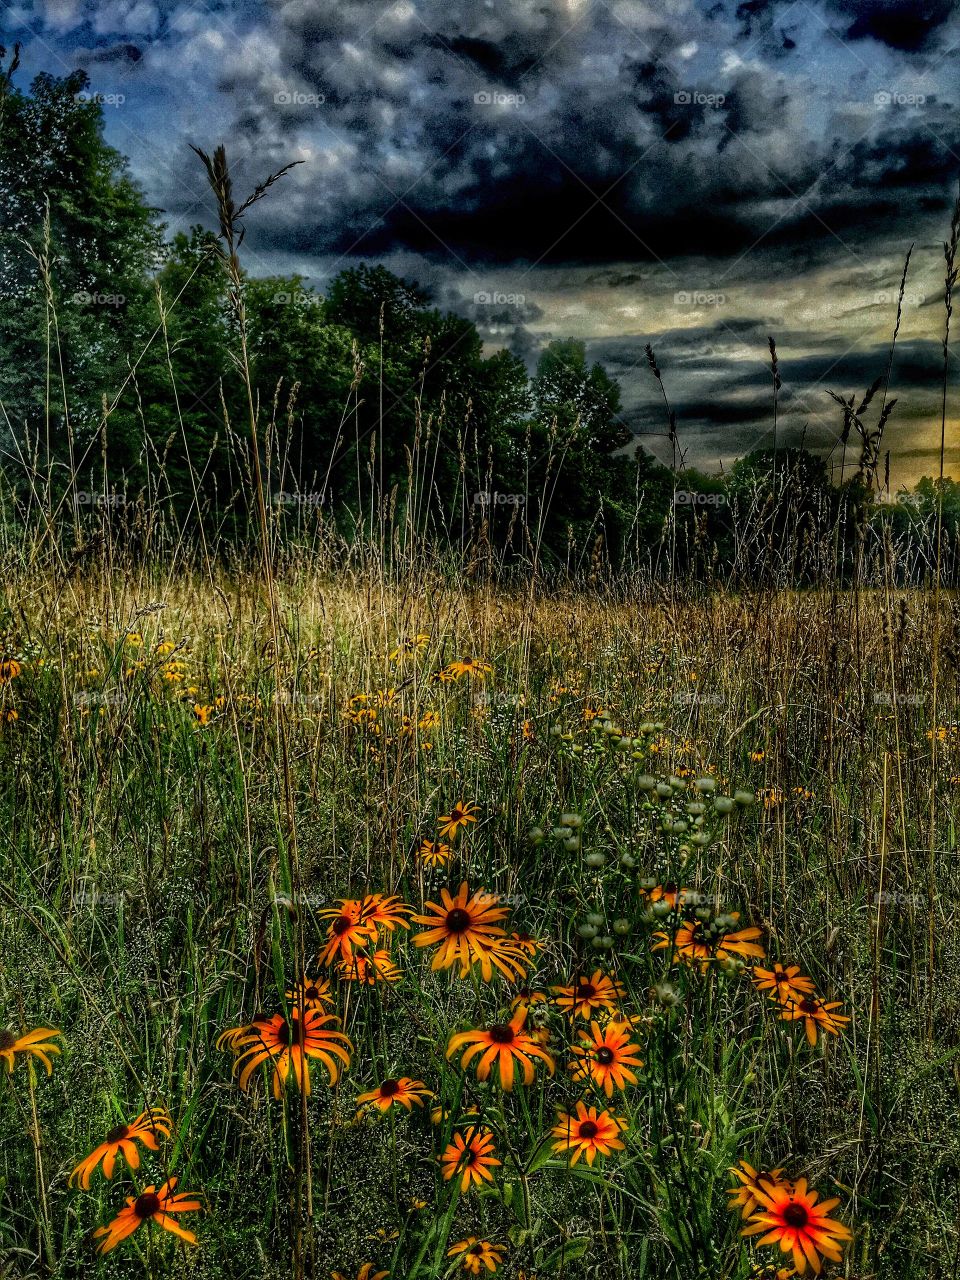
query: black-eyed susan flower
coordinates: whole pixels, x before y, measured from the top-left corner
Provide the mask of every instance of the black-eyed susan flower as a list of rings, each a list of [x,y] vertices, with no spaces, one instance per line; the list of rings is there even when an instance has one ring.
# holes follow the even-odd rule
[[[352,1044],[344,1033],[331,1029],[330,1024],[337,1025],[339,1021],[335,1016],[314,1010],[293,1010],[288,1020],[281,1014],[256,1018],[244,1036],[237,1041],[238,1057],[233,1070],[239,1073],[239,1086],[246,1092],[255,1069],[268,1062],[273,1068],[273,1094],[279,1100],[292,1072],[297,1085],[305,1095],[311,1092],[309,1059],[319,1060],[328,1072],[331,1084],[336,1083],[340,1072],[340,1063],[349,1067]]]
[[[540,1046],[531,1034],[524,1030],[526,1010],[517,1011],[509,1023],[496,1024],[490,1027],[455,1034],[451,1037],[446,1054],[448,1059],[466,1045],[460,1064],[465,1067],[479,1054],[476,1070],[478,1079],[485,1080],[489,1077],[493,1066],[497,1066],[500,1085],[505,1090],[512,1090],[515,1078],[515,1068],[520,1067],[525,1085],[533,1082],[535,1071],[534,1059],[540,1059],[546,1066],[549,1074],[553,1074],[555,1066],[553,1057]]]
[[[421,862],[426,866],[431,867],[441,866],[449,861],[453,851],[451,845],[439,840],[431,840],[423,839],[419,847],[418,854]]]
[[[137,1116],[132,1122],[119,1125],[109,1131],[102,1142],[74,1168],[68,1180],[68,1185],[76,1184],[89,1191],[92,1174],[101,1163],[104,1175],[108,1180],[112,1179],[117,1157],[122,1154],[129,1168],[134,1170],[139,1167],[140,1157],[136,1142],[142,1142],[149,1150],[158,1151],[158,1137],[169,1138],[171,1131],[171,1119],[164,1108],[150,1108]]]
[[[62,1034],[59,1030],[39,1028],[18,1035],[9,1029],[0,1029],[0,1056],[7,1064],[8,1074],[14,1070],[16,1054],[33,1055],[45,1066],[48,1077],[53,1070],[49,1055],[61,1053],[61,1048],[51,1042],[53,1038]]]
[[[603,1089],[607,1097],[612,1097],[614,1088],[624,1090],[627,1084],[634,1084],[638,1081],[634,1069],[643,1066],[638,1045],[631,1040],[631,1027],[624,1022],[612,1021],[602,1028],[597,1021],[592,1021],[589,1029],[580,1031],[581,1044],[572,1048],[574,1059],[570,1067],[575,1080],[591,1080]]]
[[[159,1189],[153,1185],[147,1186],[138,1197],[126,1197],[126,1207],[106,1226],[98,1228],[94,1233],[94,1238],[103,1237],[97,1252],[107,1253],[136,1231],[145,1223],[151,1223],[175,1235],[187,1243],[196,1245],[196,1236],[177,1222],[174,1216],[186,1212],[198,1211],[202,1207],[199,1201],[191,1198],[191,1193],[176,1195],[175,1190],[178,1181],[175,1177],[167,1180]]]
[[[468,884],[463,881],[455,897],[445,888],[441,890],[441,903],[426,901],[425,914],[412,917],[416,923],[428,926],[425,931],[413,936],[414,946],[423,947],[439,944],[430,966],[435,970],[447,969],[459,963],[461,976],[465,977],[474,963],[480,959],[481,948],[506,940],[506,931],[497,923],[507,917],[508,909],[499,906],[497,897],[481,889],[471,894]]]
[[[323,979],[315,979],[304,976],[285,992],[285,998],[292,1007],[304,1010],[322,1010],[332,1007],[334,1000],[329,980]]]
[[[740,1234],[747,1236],[759,1235],[757,1246],[778,1244],[783,1253],[791,1253],[798,1274],[803,1275],[808,1265],[818,1275],[822,1269],[822,1257],[838,1263],[841,1259],[843,1243],[852,1238],[852,1233],[844,1224],[828,1216],[840,1201],[837,1197],[818,1203],[818,1193],[808,1189],[807,1180],[802,1178],[791,1184],[780,1184],[769,1189],[756,1187],[758,1207]]]
[[[684,920],[672,936],[664,932],[653,934],[652,951],[673,948],[674,956],[688,964],[704,967],[712,961],[723,961],[738,957],[765,958],[764,946],[758,941],[762,936],[762,930],[755,926],[738,929],[739,913],[717,915],[706,921],[700,919]]]
[[[478,1276],[483,1268],[492,1273],[496,1272],[503,1259],[503,1248],[472,1236],[453,1244],[447,1252],[447,1257],[459,1257],[464,1271]]]
[[[464,677],[475,678],[483,681],[493,669],[489,662],[471,657],[454,660],[447,665],[446,672],[458,681]]]
[[[534,959],[543,945],[543,941],[525,931],[515,931],[510,933],[510,942],[522,953]]]
[[[839,1035],[846,1024],[851,1021],[850,1017],[836,1012],[843,1006],[841,1001],[825,1002],[817,994],[805,994],[801,997],[786,999],[779,1013],[780,1018],[786,1021],[803,1020],[807,1040],[811,1046],[817,1045],[818,1029],[828,1034]]]
[[[379,893],[365,895],[360,904],[360,912],[361,920],[376,930],[383,929],[391,933],[398,927],[409,929],[409,921],[403,916],[412,914],[413,908],[403,903],[398,896]]]
[[[414,659],[426,648],[430,640],[429,634],[421,632],[412,636],[408,636],[401,640],[397,646],[388,656],[389,661],[398,664]]]
[[[414,1105],[422,1108],[425,1099],[434,1096],[422,1081],[406,1077],[384,1079],[376,1088],[358,1095],[358,1105],[371,1104],[386,1112],[396,1105],[401,1105],[411,1112]]]
[[[727,1193],[730,1198],[729,1209],[734,1212],[740,1212],[743,1218],[748,1218],[758,1207],[756,1190],[770,1190],[784,1183],[784,1172],[782,1168],[777,1168],[771,1171],[758,1171],[745,1160],[740,1160],[739,1166],[731,1167],[730,1171],[739,1181],[739,1185],[729,1189]]]
[[[593,1012],[615,1009],[617,1001],[624,996],[624,990],[621,984],[597,969],[589,978],[583,975],[576,975],[568,986],[556,986],[552,988],[559,1009],[573,1018],[580,1017],[589,1021]]]
[[[364,1262],[360,1267],[357,1273],[356,1280],[388,1280],[389,1272],[385,1270],[376,1270],[376,1264],[369,1262]],[[334,1270],[331,1274],[331,1280],[347,1280],[343,1273]]]
[[[461,1192],[467,1192],[474,1181],[477,1185],[493,1181],[492,1169],[503,1164],[495,1155],[494,1136],[487,1130],[474,1126],[464,1134],[456,1133],[439,1158],[443,1177],[446,1182],[459,1176]]]
[[[608,1110],[600,1111],[580,1100],[576,1105],[575,1113],[571,1114],[561,1111],[551,1132],[554,1152],[572,1152],[570,1163],[574,1166],[580,1158],[584,1156],[589,1166],[593,1164],[597,1155],[609,1155],[612,1151],[626,1149],[618,1135],[627,1128],[627,1121]]]
[[[337,960],[351,961],[355,947],[365,947],[377,940],[377,928],[369,919],[364,917],[362,901],[345,899],[340,901],[339,907],[327,909],[319,913],[321,917],[331,920],[327,930],[327,941],[318,958],[321,965],[330,966]]]
[[[544,1004],[548,1002],[547,993],[524,987],[520,989],[512,998],[510,1004],[511,1011],[521,1010],[528,1014],[537,1004]]]
[[[451,807],[449,814],[441,816],[439,820],[439,834],[441,838],[455,838],[460,829],[477,822],[476,813],[479,809],[473,802],[461,801]]]
[[[8,685],[21,674],[22,670],[21,664],[13,658],[0,661],[0,686]]]
[[[773,964],[769,970],[756,965],[752,970],[751,979],[758,990],[770,993],[771,998],[786,1001],[796,999],[814,992],[815,988],[813,981],[801,973],[800,966],[796,965],[786,966],[778,962]]]
[[[374,949],[364,948],[356,951],[350,960],[341,960],[337,966],[337,972],[340,978],[347,981],[353,981],[369,986],[384,983],[392,984],[401,980],[402,972],[387,950],[382,948]]]

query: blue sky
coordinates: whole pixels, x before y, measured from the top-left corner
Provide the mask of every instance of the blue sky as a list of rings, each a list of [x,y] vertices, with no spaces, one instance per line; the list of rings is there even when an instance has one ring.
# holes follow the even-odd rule
[[[649,377],[643,347],[653,342],[690,461],[714,469],[771,440],[767,334],[778,341],[784,385],[781,428],[836,460],[840,418],[826,391],[860,392],[885,370],[904,255],[915,244],[891,393],[900,397],[887,437],[895,487],[933,469],[936,449],[944,239],[960,173],[960,17],[948,0],[730,0],[396,0],[392,4],[291,0],[287,3],[152,3],[147,0],[56,0],[3,6],[3,39],[23,43],[23,76],[84,68],[103,99],[107,133],[172,230],[213,221],[201,174],[187,144],[227,143],[239,190],[293,159],[303,162],[255,212],[245,246],[251,272],[298,272],[320,288],[337,270],[361,260],[380,261],[429,287],[438,302],[475,319],[491,349],[507,344],[530,360],[550,337],[577,336],[622,381],[625,419],[657,456],[667,456],[658,391]],[[947,465],[960,475],[960,434],[951,418]]]

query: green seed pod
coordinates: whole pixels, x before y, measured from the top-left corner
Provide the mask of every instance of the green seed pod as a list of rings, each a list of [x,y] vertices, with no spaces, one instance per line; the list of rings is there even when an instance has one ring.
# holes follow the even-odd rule
[[[622,866],[629,870],[634,870],[637,864],[636,859],[628,852],[621,855],[620,862]]]
[[[574,834],[563,840],[562,844],[565,851],[573,853],[577,852],[582,848],[582,843],[579,837]]]
[[[641,774],[635,778],[635,783],[638,789],[642,791],[647,792],[655,789],[657,784],[655,778],[646,774]]]
[[[576,744],[571,747],[571,753],[575,755],[583,755],[583,748],[580,744]]]
[[[670,830],[672,834],[685,834],[689,828],[689,824],[683,820],[673,822],[670,826]]]
[[[598,869],[603,867],[608,861],[606,853],[596,851],[586,855],[584,860],[587,866],[592,869]]]
[[[550,834],[554,839],[563,840],[568,838],[574,834],[570,827],[564,825],[562,826],[557,826],[551,830]]]
[[[595,949],[605,951],[612,949],[614,945],[614,939],[608,935],[592,939],[592,945]]]
[[[632,750],[633,744],[632,739],[622,735],[614,744],[618,750],[625,752]]]
[[[559,820],[561,825],[574,829],[582,827],[583,823],[583,819],[578,813],[562,813]]]
[[[657,877],[648,876],[640,879],[638,883],[641,889],[650,890],[656,887],[658,883]]]
[[[631,927],[631,922],[625,918],[619,918],[613,921],[612,929],[614,933],[623,936],[629,934]]]
[[[690,801],[685,807],[688,814],[696,816],[703,815],[706,811],[706,806],[704,803],[696,801]]]
[[[655,917],[659,919],[663,919],[671,914],[672,909],[669,903],[665,899],[660,899],[652,905],[651,909]]]
[[[737,790],[734,794],[733,798],[736,804],[744,808],[752,807],[756,802],[756,796],[752,791],[742,790]]]
[[[672,789],[675,791],[685,791],[687,785],[684,779],[681,778],[676,775],[670,775],[667,781]]]
[[[653,727],[655,732],[662,732],[666,727],[665,722],[659,721],[654,723]]]
[[[731,797],[723,796],[716,796],[714,800],[713,805],[715,812],[722,815],[728,815],[735,809],[735,802]]]
[[[651,722],[647,721],[640,724],[639,731],[642,735],[650,735],[655,732],[655,725]]]
[[[549,731],[549,735],[553,737],[560,737],[563,731],[561,725],[555,724],[550,727]]]
[[[587,912],[584,918],[588,923],[597,928],[603,926],[605,918],[603,914],[598,912]]]
[[[715,792],[716,788],[716,780],[710,776],[705,776],[696,780],[694,785],[696,790],[702,793],[707,794]]]
[[[711,909],[707,906],[697,907],[694,913],[697,919],[705,923],[711,920]]]
[[[705,833],[698,833],[691,838],[691,843],[698,848],[705,848],[709,846],[711,842],[711,838],[709,834]]]
[[[655,789],[657,795],[664,799],[671,797],[674,792],[668,783],[657,783]]]
[[[538,827],[533,827],[528,833],[528,839],[531,845],[538,846],[544,842],[545,836],[544,830]]]
[[[680,994],[672,984],[665,982],[655,986],[652,993],[655,1001],[666,1009],[673,1009],[680,1005],[682,1001]]]
[[[588,940],[596,937],[598,931],[597,927],[589,923],[582,923],[577,928],[577,932],[580,937]]]

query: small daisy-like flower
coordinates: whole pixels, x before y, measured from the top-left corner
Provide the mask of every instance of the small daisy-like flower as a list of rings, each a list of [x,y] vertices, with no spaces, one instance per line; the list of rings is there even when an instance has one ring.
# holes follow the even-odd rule
[[[366,948],[357,950],[350,960],[341,960],[337,966],[337,973],[342,980],[355,981],[368,986],[373,986],[379,983],[395,983],[401,980],[402,972],[385,948],[373,949]]]
[[[477,822],[476,813],[479,809],[473,802],[461,801],[451,807],[449,814],[441,816],[439,820],[439,834],[441,838],[454,838],[461,828]]]
[[[574,1115],[560,1111],[556,1125],[551,1132],[555,1152],[572,1151],[571,1165],[575,1165],[581,1157],[585,1157],[588,1165],[592,1165],[597,1155],[609,1155],[612,1151],[625,1149],[619,1135],[627,1126],[627,1121],[608,1110],[600,1111],[579,1101]]]
[[[39,1028],[32,1031],[24,1032],[20,1036],[8,1029],[0,1029],[0,1056],[7,1064],[8,1074],[14,1070],[15,1058],[18,1053],[35,1056],[45,1066],[48,1077],[52,1072],[52,1065],[49,1055],[61,1053],[61,1048],[49,1041],[62,1034],[59,1030]]]
[[[730,1198],[729,1209],[734,1212],[739,1211],[744,1219],[748,1218],[758,1207],[757,1191],[770,1190],[784,1183],[783,1169],[778,1168],[769,1172],[757,1170],[744,1160],[740,1160],[739,1167],[731,1167],[730,1172],[739,1180],[740,1185],[729,1189],[727,1193]]]
[[[498,922],[508,917],[508,910],[497,905],[499,899],[481,889],[471,894],[465,880],[454,897],[446,888],[441,890],[441,903],[425,902],[425,914],[412,917],[416,923],[428,926],[425,931],[414,936],[412,942],[419,947],[440,944],[430,966],[435,970],[448,968],[459,962],[461,976],[465,978],[474,963],[481,959],[482,949],[505,940],[507,935]]]
[[[421,1081],[406,1077],[386,1079],[374,1089],[363,1093],[357,1097],[358,1105],[370,1103],[385,1112],[396,1104],[401,1105],[411,1112],[414,1105],[422,1107],[425,1099],[433,1096],[432,1092]]]
[[[782,1020],[789,1021],[803,1020],[807,1040],[811,1046],[816,1046],[819,1029],[828,1034],[839,1035],[851,1018],[836,1011],[842,1008],[842,1001],[826,1002],[816,994],[805,994],[798,998],[785,1000],[779,1015]]]
[[[122,1154],[129,1168],[134,1170],[139,1167],[140,1157],[136,1144],[138,1140],[151,1150],[158,1151],[157,1136],[169,1138],[171,1131],[171,1119],[164,1108],[152,1108],[137,1116],[130,1124],[122,1124],[110,1130],[100,1144],[74,1168],[68,1180],[68,1186],[76,1184],[85,1190],[90,1190],[91,1175],[102,1162],[103,1173],[108,1180],[112,1179],[118,1154]]]
[[[195,702],[192,707],[193,714],[198,725],[202,727],[208,725],[215,709],[212,705],[203,705]]]
[[[783,1002],[814,993],[815,987],[810,977],[803,976],[798,965],[786,966],[777,962],[768,970],[759,966],[753,968],[751,978],[758,991],[770,992],[771,998],[779,999]]]
[[[588,978],[582,975],[575,976],[569,986],[557,986],[552,988],[559,1009],[573,1018],[580,1017],[588,1021],[595,1011],[615,1009],[617,1001],[625,995],[622,985],[598,969]]]
[[[191,1199],[190,1193],[178,1195],[174,1193],[178,1178],[170,1178],[158,1189],[153,1185],[147,1186],[139,1197],[126,1197],[126,1207],[106,1226],[100,1227],[93,1233],[95,1238],[104,1237],[98,1248],[98,1252],[107,1253],[147,1222],[174,1234],[187,1243],[196,1244],[196,1236],[178,1224],[173,1216],[184,1212],[197,1211],[203,1206],[195,1199]]]
[[[474,1181],[477,1185],[493,1181],[492,1169],[503,1163],[494,1156],[495,1148],[493,1136],[489,1131],[479,1128],[472,1128],[464,1135],[456,1133],[440,1157],[443,1179],[448,1181],[459,1175],[461,1191],[466,1193]]]
[[[622,1091],[628,1083],[635,1084],[638,1079],[633,1069],[642,1067],[643,1063],[639,1056],[639,1046],[631,1040],[631,1027],[623,1022],[611,1021],[603,1028],[594,1020],[589,1029],[580,1032],[581,1045],[572,1048],[575,1061],[569,1065],[575,1080],[592,1080],[603,1089],[608,1098],[612,1097],[614,1087]]]
[[[827,1215],[840,1202],[837,1197],[818,1203],[818,1194],[808,1188],[806,1179],[798,1179],[795,1183],[755,1189],[758,1207],[741,1233],[745,1236],[760,1235],[757,1245],[777,1244],[783,1253],[791,1253],[798,1274],[803,1275],[809,1265],[816,1274],[820,1274],[822,1267],[821,1255],[833,1262],[841,1261],[843,1243],[852,1238],[852,1232],[843,1224]]]
[[[382,928],[391,933],[398,927],[409,929],[410,924],[403,916],[412,914],[413,908],[403,903],[397,895],[376,893],[366,895],[360,903],[361,919],[378,930]]]
[[[482,682],[493,669],[492,665],[485,661],[471,657],[451,661],[444,670],[457,681],[465,677],[480,679]]]
[[[496,1063],[501,1087],[508,1092],[513,1088],[516,1067],[521,1068],[524,1084],[532,1084],[535,1072],[534,1059],[539,1059],[546,1064],[548,1071],[552,1076],[555,1066],[553,1057],[537,1044],[532,1035],[524,1030],[527,1011],[520,1009],[508,1023],[456,1034],[451,1037],[446,1054],[448,1059],[461,1048],[466,1046],[460,1065],[466,1067],[472,1059],[480,1055],[476,1070],[478,1079],[486,1081]]]
[[[389,655],[388,660],[398,665],[416,658],[430,642],[429,634],[420,632],[414,635],[405,637]]]
[[[376,1264],[370,1262],[366,1262],[361,1265],[355,1280],[388,1280],[389,1274],[386,1270],[376,1270]],[[343,1274],[337,1271],[331,1272],[331,1280],[348,1280]]]
[[[423,839],[417,852],[420,859],[427,867],[434,867],[441,866],[448,862],[453,852],[450,845],[442,841]]]
[[[320,917],[330,919],[327,931],[327,942],[319,956],[319,963],[325,966],[333,965],[334,960],[351,961],[355,947],[365,947],[377,940],[377,928],[363,915],[362,904],[359,900],[341,899],[339,907],[320,911]]]
[[[496,1272],[503,1259],[503,1248],[481,1240],[473,1236],[469,1236],[453,1245],[447,1252],[448,1257],[460,1257],[463,1270],[475,1275],[480,1275],[482,1267],[492,1273]]]
[[[305,976],[284,993],[287,1001],[293,1008],[304,1010],[323,1010],[333,1006],[334,1000],[329,980],[323,979],[312,979]]]
[[[528,988],[521,988],[511,1000],[510,1005],[511,1011],[523,1010],[527,1015],[536,1004],[547,1003],[549,998],[546,993]]]
[[[344,1033],[330,1029],[329,1024],[337,1025],[339,1020],[333,1015],[311,1010],[303,1011],[293,1010],[288,1021],[282,1014],[257,1018],[237,1042],[238,1057],[233,1072],[240,1071],[239,1083],[242,1090],[247,1091],[253,1074],[260,1065],[268,1063],[273,1067],[273,1092],[276,1099],[280,1098],[291,1074],[302,1092],[307,1095],[311,1093],[309,1059],[319,1060],[327,1070],[331,1084],[335,1084],[340,1074],[340,1063],[349,1067],[352,1044]]]
[[[20,663],[14,659],[6,659],[0,662],[0,686],[7,685],[15,679],[21,674],[22,668]]]
[[[734,928],[739,919],[739,913],[731,913],[727,916],[715,916],[711,921],[685,920],[680,924],[672,938],[667,933],[659,932],[653,935],[652,951],[663,950],[673,946],[675,956],[686,963],[703,967],[715,960],[728,960],[737,956],[762,959],[765,955],[764,946],[758,941],[762,936],[762,930],[755,926],[739,929]]]

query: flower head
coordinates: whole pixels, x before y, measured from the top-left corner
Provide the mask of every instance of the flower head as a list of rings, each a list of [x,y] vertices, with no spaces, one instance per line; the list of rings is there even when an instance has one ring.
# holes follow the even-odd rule
[[[790,1021],[803,1020],[807,1041],[812,1047],[817,1044],[818,1029],[830,1034],[839,1035],[845,1025],[851,1021],[850,1017],[837,1012],[842,1006],[842,1001],[826,1002],[814,992],[794,998],[785,999],[779,1015],[782,1020]]]
[[[113,1176],[117,1156],[122,1154],[128,1167],[134,1170],[140,1166],[140,1156],[136,1143],[140,1140],[149,1150],[158,1151],[158,1135],[169,1139],[171,1131],[171,1119],[164,1108],[152,1108],[143,1112],[128,1124],[122,1124],[110,1130],[99,1145],[74,1168],[68,1180],[68,1185],[76,1184],[89,1191],[92,1174],[102,1162],[103,1174],[109,1181]]]
[[[751,977],[757,990],[769,992],[772,999],[778,999],[782,1002],[813,993],[815,989],[813,981],[802,974],[799,965],[785,966],[777,961],[769,970],[758,966],[753,967]]]
[[[555,1152],[572,1151],[571,1165],[575,1164],[583,1155],[590,1166],[598,1155],[608,1156],[613,1150],[624,1150],[624,1144],[619,1138],[619,1134],[627,1128],[627,1121],[608,1110],[600,1111],[580,1100],[576,1105],[575,1114],[560,1112],[556,1123],[551,1132]]]
[[[473,964],[480,963],[485,980],[491,979],[494,965],[509,977],[525,976],[526,970],[519,960],[519,954],[498,922],[506,918],[508,910],[499,906],[497,897],[481,889],[471,894],[465,880],[454,897],[447,888],[441,889],[441,903],[429,901],[425,904],[425,914],[413,916],[415,922],[430,927],[413,937],[414,945],[421,947],[439,944],[431,965],[434,970],[450,968],[459,962],[461,977],[466,977]]]
[[[153,1185],[147,1186],[138,1197],[126,1197],[126,1207],[106,1226],[98,1228],[94,1233],[95,1238],[104,1237],[98,1248],[98,1252],[107,1253],[147,1222],[154,1224],[171,1233],[190,1244],[197,1244],[195,1235],[178,1224],[173,1216],[184,1212],[201,1210],[200,1202],[190,1198],[190,1194],[174,1194],[178,1178],[170,1178],[158,1189]]]
[[[574,1062],[570,1065],[575,1080],[592,1080],[603,1089],[608,1098],[612,1097],[614,1087],[623,1091],[628,1083],[635,1084],[638,1078],[633,1069],[642,1067],[643,1063],[639,1056],[639,1047],[631,1038],[631,1026],[623,1022],[611,1021],[602,1029],[597,1021],[592,1021],[589,1029],[580,1032],[581,1045],[573,1047]]]
[[[448,1250],[447,1257],[459,1256],[464,1270],[474,1275],[479,1275],[483,1266],[490,1272],[495,1272],[503,1259],[503,1248],[470,1236],[454,1245]]]
[[[576,975],[568,986],[557,986],[552,988],[558,1008],[572,1017],[580,1017],[589,1021],[593,1013],[600,1010],[615,1010],[617,1001],[624,996],[624,990],[621,984],[597,969],[589,978],[583,975]]]
[[[748,1162],[741,1160],[738,1167],[731,1167],[730,1172],[739,1180],[740,1185],[727,1190],[730,1201],[728,1208],[732,1211],[739,1211],[743,1218],[747,1218],[757,1209],[758,1203],[756,1192],[770,1189],[785,1183],[782,1168],[777,1168],[769,1172],[756,1170]]]
[[[817,1275],[822,1271],[821,1256],[838,1263],[842,1254],[842,1243],[852,1238],[849,1228],[827,1215],[840,1201],[836,1198],[818,1202],[817,1192],[808,1189],[806,1179],[799,1179],[793,1184],[779,1184],[768,1189],[757,1186],[755,1193],[758,1205],[741,1234],[745,1236],[760,1235],[757,1245],[778,1244],[782,1252],[791,1254],[798,1274],[803,1275],[809,1265]]]
[[[454,838],[461,828],[477,822],[476,814],[477,806],[471,802],[461,801],[451,807],[449,814],[441,816],[439,820],[439,834],[441,838]]]
[[[467,1192],[474,1181],[477,1185],[493,1181],[492,1168],[500,1166],[502,1162],[494,1156],[495,1148],[493,1134],[481,1128],[473,1127],[464,1135],[457,1132],[440,1157],[440,1163],[444,1180],[448,1181],[458,1175],[461,1180],[461,1192]]]
[[[261,1065],[267,1063],[273,1066],[273,1094],[279,1100],[292,1072],[298,1086],[307,1096],[311,1092],[309,1059],[319,1060],[327,1070],[332,1085],[337,1082],[340,1070],[338,1062],[349,1067],[352,1044],[344,1033],[330,1029],[329,1024],[338,1024],[339,1020],[333,1015],[313,1010],[300,1011],[293,1009],[289,1020],[281,1014],[257,1017],[237,1041],[238,1056],[233,1072],[239,1071],[240,1089],[247,1090],[253,1073]]]
[[[414,1105],[422,1107],[425,1099],[433,1096],[432,1092],[421,1081],[406,1077],[384,1079],[376,1088],[358,1095],[358,1105],[370,1103],[385,1112],[390,1110],[396,1103],[411,1111]]]
[[[500,1085],[505,1090],[512,1090],[515,1078],[515,1066],[521,1069],[525,1085],[533,1082],[535,1071],[534,1058],[545,1062],[549,1073],[553,1074],[555,1064],[552,1056],[544,1050],[524,1028],[527,1010],[519,1009],[509,1023],[497,1024],[487,1028],[458,1033],[451,1037],[447,1051],[448,1058],[466,1045],[460,1064],[465,1068],[472,1059],[480,1055],[476,1070],[478,1079],[487,1080],[493,1067],[497,1066]]]
[[[52,1064],[48,1055],[61,1053],[61,1048],[50,1042],[52,1038],[62,1035],[59,1030],[39,1028],[19,1035],[8,1029],[0,1029],[0,1057],[7,1063],[8,1074],[13,1071],[16,1054],[32,1055],[42,1062],[49,1076],[52,1071]]]

